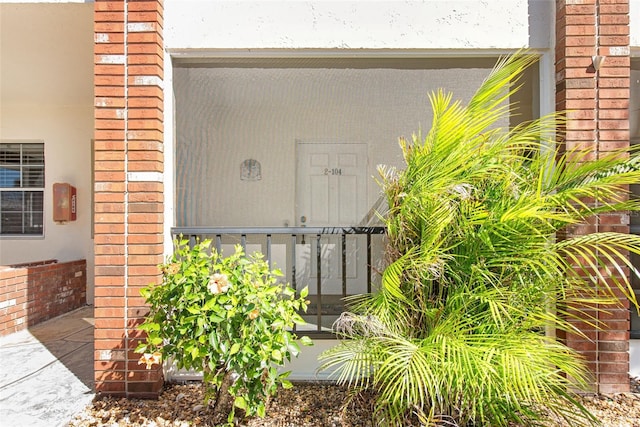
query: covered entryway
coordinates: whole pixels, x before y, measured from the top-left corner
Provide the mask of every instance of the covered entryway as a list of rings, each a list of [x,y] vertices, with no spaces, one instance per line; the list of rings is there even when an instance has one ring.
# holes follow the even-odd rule
[[[378,282],[383,260],[383,241],[364,230],[349,232],[349,228],[375,224],[373,208],[382,195],[375,180],[378,164],[400,167],[403,161],[397,140],[429,128],[431,119],[427,94],[439,88],[451,89],[463,102],[471,96],[495,64],[496,56],[465,58],[430,58],[395,55],[372,57],[336,52],[332,57],[307,57],[286,55],[267,57],[237,57],[233,52],[227,57],[174,58],[173,81],[175,128],[175,233],[218,239],[223,250],[229,250],[236,243],[244,244],[247,249],[269,253],[272,261],[298,289],[308,285],[312,304],[305,318],[310,326],[299,333],[312,333],[318,338],[331,338],[330,327],[344,309],[341,299],[346,295],[367,292]],[[535,116],[539,109],[537,91],[538,69],[530,69],[516,101],[522,107],[519,117],[501,124],[506,127]],[[296,379],[316,379],[317,354],[334,343],[316,339],[316,346],[305,350],[291,368]]]

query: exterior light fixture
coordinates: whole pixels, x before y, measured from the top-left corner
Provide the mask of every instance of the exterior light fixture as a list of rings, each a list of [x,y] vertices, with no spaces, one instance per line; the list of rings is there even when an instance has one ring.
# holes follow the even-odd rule
[[[606,57],[605,56],[601,56],[597,55],[596,56],[592,56],[592,62],[593,68],[597,71],[600,69]]]

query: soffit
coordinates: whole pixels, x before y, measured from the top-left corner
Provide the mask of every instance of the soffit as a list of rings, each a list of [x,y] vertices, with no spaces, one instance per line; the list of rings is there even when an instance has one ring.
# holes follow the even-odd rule
[[[299,55],[283,57],[274,56],[270,57],[258,56],[236,57],[180,57],[174,58],[174,66],[184,68],[310,68],[325,69],[329,68],[346,69],[439,69],[462,68],[492,68],[495,63],[495,56],[466,58],[446,58],[414,57],[407,53],[407,57],[401,57],[402,53],[398,52],[399,57],[350,57],[348,52],[344,51],[336,54],[336,56],[306,56],[302,50]],[[354,55],[360,51],[355,50]]]

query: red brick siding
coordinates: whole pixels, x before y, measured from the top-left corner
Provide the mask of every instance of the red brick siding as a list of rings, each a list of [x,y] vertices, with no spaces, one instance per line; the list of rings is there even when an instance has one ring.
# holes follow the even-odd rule
[[[70,262],[59,263],[55,262],[44,263],[34,263],[30,265],[18,266],[0,266],[0,337],[26,328],[86,305],[86,260],[79,260]]]
[[[99,394],[154,397],[163,383],[159,367],[150,371],[137,364],[140,355],[133,353],[141,335],[136,328],[148,310],[139,295],[140,288],[160,280],[158,265],[163,259],[163,186],[161,176],[163,169],[163,55],[162,20],[163,6],[161,1],[126,1],[96,0],[94,18],[95,48],[94,52],[95,118],[95,314],[96,321],[95,342],[95,368],[96,390]]]
[[[601,153],[629,146],[629,80],[630,70],[629,47],[629,0],[557,0],[556,43],[556,110],[568,111],[564,144],[567,149],[579,147],[593,151],[594,157]],[[577,325],[585,334],[587,338],[574,335],[562,336],[570,346],[583,354],[594,374],[593,389],[604,393],[629,391],[628,371],[629,367],[629,322],[628,301],[621,297],[621,307],[608,310],[608,314],[598,313],[588,307],[576,307],[596,316],[607,329],[599,331],[583,322]],[[629,232],[629,218],[624,212],[598,217],[585,226],[571,227],[566,237],[597,231]],[[606,57],[599,71],[595,70],[591,64],[594,54]]]

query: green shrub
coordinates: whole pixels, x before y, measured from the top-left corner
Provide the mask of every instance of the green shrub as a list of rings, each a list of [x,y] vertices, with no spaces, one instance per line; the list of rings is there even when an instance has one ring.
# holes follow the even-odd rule
[[[271,270],[261,254],[246,256],[238,245],[234,254],[224,257],[213,249],[209,240],[198,243],[191,248],[186,240],[176,240],[174,253],[161,267],[163,274],[163,283],[144,288],[141,293],[150,306],[150,311],[140,329],[147,333],[146,341],[138,346],[136,351],[143,354],[140,362],[149,365],[158,361],[160,355],[166,359],[173,358],[179,367],[201,371],[207,388],[206,399],[215,398],[216,412],[227,411],[229,423],[233,419],[236,407],[244,410],[247,416],[264,416],[267,398],[275,394],[278,386],[291,387],[291,383],[286,379],[290,372],[280,373],[276,369],[300,353],[295,334],[290,331],[295,324],[302,325],[304,321],[298,312],[307,308],[306,287],[297,298],[293,289],[278,282],[281,271]],[[312,345],[307,336],[299,340],[306,345]]]
[[[481,426],[538,425],[546,409],[566,419],[571,426],[598,423],[578,402],[571,390],[587,388],[592,380],[581,356],[543,331],[552,328],[579,335],[571,320],[602,326],[589,313],[619,304],[619,294],[638,306],[625,270],[638,274],[629,261],[628,252],[640,253],[640,236],[606,231],[562,240],[556,234],[568,226],[583,223],[595,215],[610,212],[640,210],[638,200],[629,200],[627,185],[640,182],[640,159],[636,152],[600,152],[596,159],[587,152],[554,150],[554,136],[563,118],[556,114],[509,129],[500,128],[514,108],[507,104],[522,71],[536,58],[519,53],[501,61],[466,106],[441,90],[430,97],[434,117],[429,133],[400,141],[406,166],[403,170],[380,168],[381,184],[390,208],[384,219],[387,228],[389,265],[383,273],[381,291],[352,298],[352,313],[343,315],[337,327],[346,340],[322,355],[324,368],[335,368],[338,381],[377,391],[376,416],[381,424],[399,426],[410,416],[417,416],[423,425]]]

